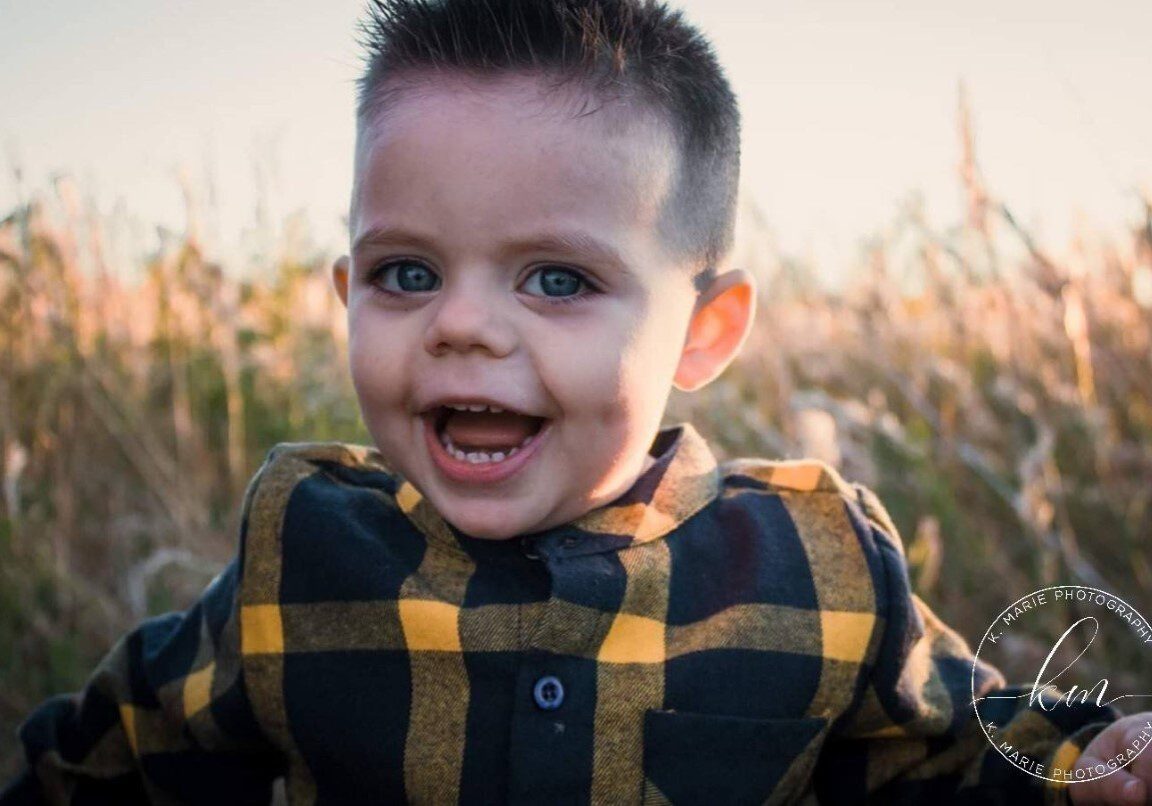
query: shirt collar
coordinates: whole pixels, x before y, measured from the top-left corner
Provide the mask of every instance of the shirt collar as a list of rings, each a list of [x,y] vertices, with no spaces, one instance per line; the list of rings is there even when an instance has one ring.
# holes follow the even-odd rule
[[[571,556],[618,549],[655,540],[671,532],[715,498],[720,487],[717,462],[707,443],[689,422],[659,430],[649,451],[656,461],[636,479],[629,489],[615,500],[592,510],[566,524],[524,537],[533,541],[541,553]],[[409,481],[401,479],[395,497],[402,511],[430,541],[444,548],[459,550],[481,543],[492,543],[467,536],[447,522]]]

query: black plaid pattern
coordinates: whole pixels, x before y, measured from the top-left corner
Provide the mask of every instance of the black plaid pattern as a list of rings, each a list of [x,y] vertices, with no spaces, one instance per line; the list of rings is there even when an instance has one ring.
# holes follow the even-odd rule
[[[875,495],[817,461],[736,460],[720,466],[691,424],[661,430],[651,450],[656,462],[617,501],[525,541],[479,541],[455,530],[373,448],[335,443],[283,443],[272,450],[245,495],[239,554],[188,612],[149,619],[117,644],[81,693],[47,701],[20,728],[30,767],[0,798],[1,803],[268,803],[272,779],[284,775],[292,803],[645,803],[924,802],[955,797],[1018,803],[1060,802],[1067,792],[1014,769],[985,741],[968,700],[972,657],[967,644],[911,593],[898,532]],[[1055,716],[1019,705],[997,722],[1029,756],[1068,764],[1116,712],[1089,707]],[[558,709],[539,708],[533,690],[546,675],[558,679],[565,695]],[[983,664],[976,670],[983,693],[1004,686],[1000,673]]]

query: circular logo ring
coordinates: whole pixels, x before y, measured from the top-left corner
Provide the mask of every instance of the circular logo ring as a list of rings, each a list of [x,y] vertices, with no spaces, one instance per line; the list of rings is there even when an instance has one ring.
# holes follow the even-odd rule
[[[981,652],[988,641],[994,645],[1003,634],[993,635],[994,629],[1002,623],[1009,624],[1024,613],[1048,603],[1061,600],[1097,604],[1114,613],[1119,613],[1121,609],[1135,618],[1135,622],[1146,631],[1152,628],[1140,613],[1119,597],[1105,591],[1087,586],[1061,585],[1041,589],[1019,598],[1001,612],[992,623],[982,638],[973,659],[970,686],[972,704],[983,734],[1000,755],[1019,769],[1035,777],[1063,784],[1080,783],[1105,777],[1126,767],[1152,742],[1147,742],[1135,753],[1119,764],[1114,763],[1117,759],[1109,759],[1086,770],[1082,777],[1076,777],[1067,769],[1064,776],[1049,775],[1041,763],[1042,759],[1034,759],[1023,765],[1018,758],[1013,758],[998,744],[989,731],[989,727],[979,715],[978,702],[989,698],[976,696],[976,670]],[[1042,668],[1030,696],[1044,703],[1043,694],[1052,684],[1043,683],[1040,692],[1036,692],[1036,685],[1041,683]],[[1082,690],[1079,696],[1086,701],[1089,691]],[[1022,755],[1018,749],[1005,742],[1018,755]],[[1077,625],[1073,625],[1064,633],[1065,637]],[[1133,622],[1120,616],[1131,627]],[[1059,641],[1048,657],[1055,653]],[[1037,767],[1043,772],[1038,772],[1029,767]],[[1098,698],[1104,696],[1101,689]],[[1086,651],[1086,646],[1077,659]],[[1004,620],[1012,612],[1012,617]]]

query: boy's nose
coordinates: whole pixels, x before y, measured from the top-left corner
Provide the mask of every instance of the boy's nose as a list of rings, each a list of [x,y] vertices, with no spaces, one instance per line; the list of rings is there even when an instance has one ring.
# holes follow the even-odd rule
[[[440,356],[452,351],[463,352],[474,350],[483,350],[495,357],[507,356],[514,348],[516,339],[513,328],[501,314],[499,304],[489,297],[466,289],[458,289],[456,293],[442,290],[434,315],[424,335],[425,348],[431,355]]]

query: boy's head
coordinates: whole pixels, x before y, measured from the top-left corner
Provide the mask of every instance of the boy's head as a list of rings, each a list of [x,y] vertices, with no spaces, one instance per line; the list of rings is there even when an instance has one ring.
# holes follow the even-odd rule
[[[353,251],[334,266],[334,283],[349,312],[350,366],[365,422],[383,456],[453,525],[471,536],[497,539],[544,530],[571,520],[623,494],[646,467],[671,387],[696,390],[720,373],[740,348],[751,324],[754,295],[751,277],[742,270],[719,271],[731,249],[739,158],[739,116],[734,98],[705,40],[663,4],[636,0],[374,0],[365,24],[368,65],[360,85],[355,173],[350,218]],[[505,412],[473,412],[451,408],[486,403]]]

